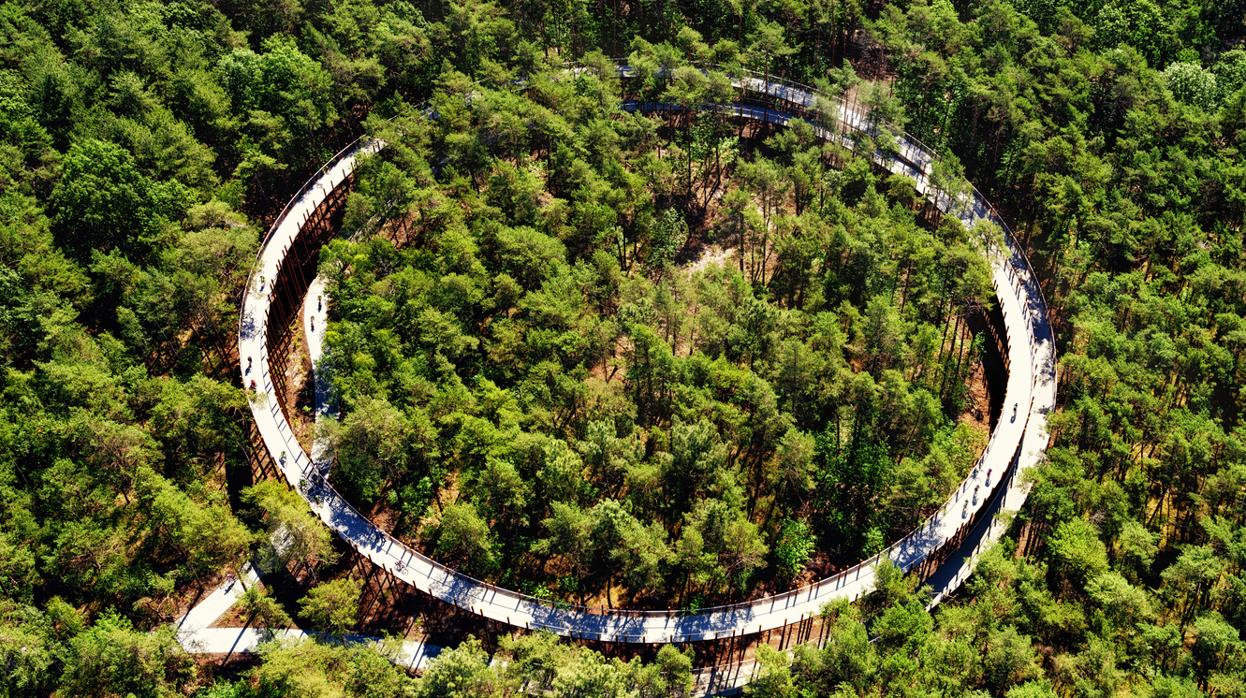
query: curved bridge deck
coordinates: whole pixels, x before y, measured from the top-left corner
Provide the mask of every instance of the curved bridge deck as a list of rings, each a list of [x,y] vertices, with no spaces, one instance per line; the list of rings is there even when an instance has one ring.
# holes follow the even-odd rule
[[[998,215],[976,189],[954,198],[932,188],[929,176],[936,156],[914,139],[903,135],[892,152],[877,150],[870,154],[876,166],[913,178],[918,191],[948,215],[954,215],[970,227],[987,220],[1005,230],[1006,249],[989,251],[995,292],[1004,319],[1009,369],[1003,413],[978,464],[944,505],[921,526],[874,557],[810,586],[765,598],[695,612],[589,609],[544,601],[471,578],[430,559],[374,525],[325,482],[328,463],[307,453],[295,438],[281,402],[285,380],[273,366],[274,355],[285,346],[282,335],[291,317],[274,313],[276,306],[299,307],[310,283],[291,270],[312,244],[302,236],[313,220],[323,227],[322,204],[349,188],[357,158],[383,149],[384,142],[363,138],[336,155],[293,198],[271,228],[260,251],[243,299],[239,335],[239,353],[244,385],[256,384],[250,407],[264,449],[284,478],[306,498],[313,511],[355,550],[397,578],[441,600],[494,621],[528,629],[545,629],[565,636],[605,642],[656,643],[704,641],[752,634],[783,627],[816,616],[829,600],[856,599],[873,589],[876,567],[885,556],[904,570],[920,569],[936,588],[935,602],[957,588],[973,567],[978,551],[1004,534],[995,514],[1020,508],[1029,490],[1021,475],[1040,460],[1048,442],[1045,417],[1055,404],[1055,355],[1045,303],[1030,264]],[[742,103],[704,107],[730,111],[735,117],[782,125],[795,118],[808,117],[820,97],[810,88],[755,76],[739,76],[735,87],[764,104]],[[873,129],[867,116],[842,104],[816,124],[822,138],[856,148],[856,136]],[[673,109],[669,104],[632,102],[630,108],[658,111]],[[319,332],[307,336],[313,355],[319,355]],[[1018,405],[1018,418],[1010,420],[1012,404]]]

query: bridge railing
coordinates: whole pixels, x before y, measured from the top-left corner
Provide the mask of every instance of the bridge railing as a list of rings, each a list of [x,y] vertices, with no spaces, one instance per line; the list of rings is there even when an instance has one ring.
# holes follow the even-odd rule
[[[789,103],[807,110],[814,110],[820,119],[826,119],[824,111],[816,109],[816,100],[820,99],[834,107],[833,113],[837,116],[843,110],[850,110],[861,118],[854,123],[838,121],[834,124],[823,124],[832,127],[846,125],[851,129],[864,135],[875,135],[857,127],[855,123],[868,123],[868,119],[858,109],[839,97],[827,95],[804,83],[743,68],[728,70],[748,78],[765,82],[781,87],[781,91],[765,90],[770,96],[781,99],[794,92],[810,95],[810,100]],[[973,199],[980,202],[988,209],[989,219],[1000,227],[1009,244],[1010,252],[1020,256],[1020,265],[1010,265],[1025,275],[1024,281],[1032,286],[1039,296],[1039,308],[1033,309],[1043,313],[1049,325],[1051,320],[1048,302],[1025,247],[1018,239],[997,208],[971,181],[969,185],[973,195],[971,202],[962,202],[962,206],[971,208]],[[916,136],[906,131],[900,131],[900,140],[909,143],[925,156],[925,163],[932,163],[940,157],[937,150],[929,146]],[[1033,327],[1028,327],[1032,340],[1034,340]],[[926,176],[925,170],[918,168],[919,175]],[[714,69],[714,65],[705,65],[705,69]],[[944,211],[953,214],[957,211]]]
[[[359,144],[369,138],[365,133],[353,140],[338,151],[307,178],[303,184],[287,202],[266,231],[257,249],[255,260],[248,274],[240,302],[239,323],[239,337],[244,336],[244,329],[247,319],[244,313],[248,295],[254,286],[255,277],[261,267],[258,263],[261,259],[268,244],[287,218],[292,207],[298,203],[320,180],[324,176],[340,163],[344,157],[358,149]]]
[[[399,576],[417,571],[404,563],[405,558],[418,560],[422,575],[436,583],[436,576],[466,582],[480,592],[471,595],[477,599],[503,597],[513,602],[512,607],[519,612],[524,605],[561,616],[566,623],[550,623],[536,618],[525,625],[575,634],[575,618],[606,615],[650,619],[670,619],[694,615],[710,617],[721,613],[749,613],[782,607],[800,596],[818,597],[829,588],[836,590],[859,579],[863,570],[877,566],[884,558],[895,559],[898,552],[915,541],[938,515],[955,516],[951,499],[930,519],[876,554],[814,584],[754,600],[694,609],[638,611],[553,602],[482,581],[437,561],[406,545],[388,532],[372,525],[382,535],[384,544],[372,549],[356,543],[361,553],[387,567],[398,566]],[[815,116],[823,128],[838,130],[843,126],[863,135],[874,135],[856,125],[867,122],[854,108],[852,121],[827,122],[824,110],[815,109],[817,100],[825,100],[833,106],[836,117],[846,108],[842,100],[828,97],[807,85],[749,71],[739,71],[751,80],[761,80],[764,94],[801,107],[801,111]],[[1008,269],[1039,294],[1039,312],[1046,313],[1047,305],[1028,258],[997,210],[973,187],[969,205],[978,201],[988,209],[990,219],[1000,225],[1010,249]],[[345,158],[356,154],[372,141],[366,134],[349,143],[318,169],[290,199],[269,228],[257,255],[258,260],[294,206],[329,172]],[[315,464],[291,432],[288,427],[280,433],[284,444],[305,478]],[[370,524],[370,520],[326,481],[322,479],[315,485],[329,496],[335,507],[344,507],[350,515]],[[920,177],[925,177],[925,167],[937,159],[935,152],[907,133],[901,136],[901,142],[907,141],[923,158],[914,168]],[[1001,472],[993,491],[949,539],[957,538],[964,530],[977,524],[976,515],[1008,478]],[[1030,318],[1025,323],[1032,362],[1037,361],[1036,338]],[[258,265],[253,265],[242,302],[245,307]],[[1009,470],[1015,470],[1021,446],[1019,442],[1009,458]],[[974,473],[992,452],[990,441],[975,465]],[[267,318],[262,318],[260,339],[266,346]],[[943,192],[931,187],[927,195],[937,202]],[[644,635],[615,635],[613,639],[642,639]],[[1038,375],[1037,370],[1030,391],[1030,405]],[[902,566],[907,571],[925,556]],[[402,552],[395,558],[389,551],[397,547]],[[240,316],[239,333],[246,318]],[[300,481],[298,485],[306,489],[309,483]],[[969,476],[957,488],[965,488]],[[787,99],[799,95],[801,102]],[[279,404],[269,407],[280,411]]]

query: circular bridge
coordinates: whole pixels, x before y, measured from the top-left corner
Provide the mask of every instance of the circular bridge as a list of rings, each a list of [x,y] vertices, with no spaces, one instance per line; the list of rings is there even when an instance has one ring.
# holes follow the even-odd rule
[[[813,123],[819,137],[868,157],[880,169],[911,177],[918,192],[945,214],[954,216],[969,228],[986,221],[1002,229],[1004,245],[984,242],[1003,325],[1001,353],[1007,374],[1002,413],[977,464],[943,506],[914,530],[873,557],[808,586],[755,600],[698,610],[637,611],[583,607],[539,599],[472,578],[435,561],[382,530],[327,483],[329,461],[319,443],[310,455],[296,439],[288,419],[286,372],[294,319],[301,313],[320,320],[321,332],[310,331],[305,335],[313,362],[319,357],[325,321],[323,303],[305,303],[323,283],[315,278],[319,248],[335,235],[358,158],[385,148],[380,140],[361,138],[335,155],[290,200],[264,238],[243,297],[239,329],[239,353],[243,384],[250,389],[257,457],[280,473],[307,501],[314,513],[361,555],[413,588],[490,620],[520,628],[547,630],[568,637],[612,643],[667,643],[717,640],[774,630],[815,617],[827,602],[843,598],[854,600],[873,590],[877,567],[885,560],[922,576],[935,592],[932,605],[957,588],[972,570],[979,551],[1002,536],[1006,527],[996,515],[1018,510],[1029,492],[1023,473],[1039,461],[1049,441],[1045,418],[1056,402],[1055,354],[1045,301],[1031,265],[993,206],[973,187],[952,194],[936,189],[929,178],[936,155],[913,137],[899,134],[892,148],[861,151],[879,130],[867,113],[828,98],[803,85],[743,72],[732,77],[739,101],[696,107],[729,113],[736,118],[782,126],[797,118]],[[685,108],[670,103],[629,101],[623,109],[671,113]],[[635,75],[629,66],[619,65],[620,78]],[[317,388],[318,414],[324,392]]]

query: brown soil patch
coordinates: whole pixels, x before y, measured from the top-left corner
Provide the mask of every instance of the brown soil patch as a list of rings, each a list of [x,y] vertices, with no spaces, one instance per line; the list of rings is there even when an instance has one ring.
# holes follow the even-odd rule
[[[314,386],[311,379],[312,366],[305,340],[305,331],[301,310],[297,314],[291,331],[290,356],[286,372],[288,394],[284,396],[284,402],[288,407],[287,414],[291,429],[300,445],[310,454],[315,432],[314,409]]]
[[[243,610],[241,602],[237,602],[209,626],[215,628],[233,628],[244,627],[248,625],[249,618]]]
[[[970,373],[967,379],[967,388],[968,406],[957,419],[961,424],[968,424],[985,435],[990,432],[990,397],[983,363],[979,360],[973,362]]]

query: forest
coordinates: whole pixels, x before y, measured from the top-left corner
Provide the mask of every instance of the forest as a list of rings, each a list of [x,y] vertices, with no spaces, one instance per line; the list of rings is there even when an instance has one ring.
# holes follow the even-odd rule
[[[336,241],[322,257],[332,313],[321,370],[330,374],[344,417],[327,427],[336,459],[332,478],[356,503],[388,515],[441,562],[534,593],[630,607],[651,599],[662,607],[693,607],[786,585],[809,566],[818,578],[873,554],[911,529],[949,495],[981,451],[986,426],[954,421],[966,408],[967,381],[980,349],[963,319],[993,298],[981,242],[951,218],[935,229],[914,219],[912,184],[878,181],[862,161],[834,170],[809,126],[744,140],[725,114],[667,126],[664,116],[621,115],[618,79],[537,73],[523,94],[472,87],[468,93],[434,93],[435,123],[389,127],[413,147],[389,146],[381,161],[364,165],[346,214],[348,229],[385,211],[391,234]],[[657,94],[687,87],[676,77],[648,88]],[[642,46],[631,62],[641,64],[654,52]],[[710,72],[707,85],[727,81]]]
[[[248,560],[269,556],[293,599],[252,595],[247,619],[341,632],[356,626],[358,588],[333,537],[284,486],[250,479],[245,395],[234,354],[239,300],[263,230],[308,175],[357,135],[405,126],[392,151],[367,163],[344,227],[359,232],[397,193],[409,198],[379,233],[336,242],[324,261],[334,280],[332,375],[343,403],[335,481],[357,502],[389,512],[397,531],[484,574],[562,599],[697,605],[789,584],[887,544],[960,477],[979,444],[971,423],[974,341],[957,318],[984,296],[971,232],[927,220],[906,184],[815,146],[796,129],[757,136],[711,118],[661,121],[617,114],[618,91],[606,81],[588,95],[555,78],[561,66],[613,56],[687,65],[735,65],[812,84],[834,96],[858,91],[884,118],[930,145],[996,203],[1034,260],[1054,317],[1061,384],[1050,449],[1006,541],[989,552],[961,592],[932,609],[918,580],[888,574],[864,602],[825,608],[827,643],[786,654],[760,647],[751,695],[1229,696],[1246,694],[1246,391],[1246,43],[1243,0],[831,0],[542,2],[7,0],[0,4],[0,667],[0,688],[8,696],[323,696],[688,695],[695,652],[675,647],[627,661],[539,633],[459,642],[414,678],[369,648],[330,641],[266,645],[255,659],[220,666],[186,653],[171,627],[192,599]],[[668,94],[711,89],[693,69]],[[441,119],[415,118],[431,99]],[[705,482],[663,477],[703,470]],[[694,268],[713,249],[722,260]]]

